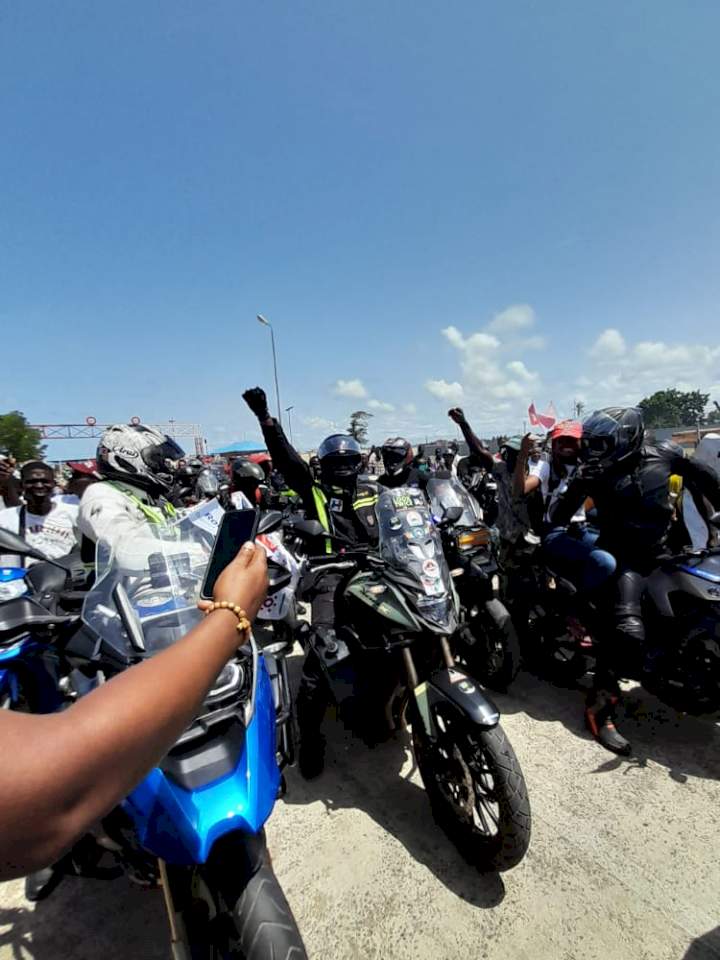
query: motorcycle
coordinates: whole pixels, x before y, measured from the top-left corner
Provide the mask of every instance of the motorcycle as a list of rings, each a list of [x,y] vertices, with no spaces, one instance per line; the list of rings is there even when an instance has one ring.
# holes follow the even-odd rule
[[[173,958],[185,960],[306,956],[295,921],[270,864],[263,828],[283,787],[276,729],[277,716],[289,715],[289,690],[283,688],[283,671],[276,666],[284,651],[260,651],[253,636],[223,668],[196,718],[160,762],[94,832],[94,840],[85,837],[68,857],[73,863],[95,861],[106,850],[134,883],[162,888],[169,921]],[[168,527],[147,528],[141,537],[123,538],[112,548],[98,543],[96,581],[85,597],[81,615],[51,613],[30,596],[12,599],[0,606],[0,651],[9,652],[30,629],[43,630],[65,664],[69,684],[65,699],[71,704],[99,684],[183,637],[203,616],[195,606],[211,550],[212,534],[191,513]],[[23,554],[21,540],[12,544],[13,552]],[[0,532],[0,547],[5,547],[5,532]]]
[[[51,713],[61,708],[65,701],[62,685],[63,670],[57,647],[78,622],[79,609],[84,597],[85,572],[76,553],[51,561],[41,552],[30,547],[22,537],[0,529],[0,550],[9,552],[17,559],[32,559],[38,562],[30,566],[13,565],[0,569],[0,622],[6,612],[23,611],[22,630],[13,632],[12,643],[0,643],[0,709],[39,713]],[[28,602],[10,606],[22,598]]]
[[[415,756],[435,818],[467,859],[485,868],[508,870],[522,861],[530,841],[530,808],[523,775],[513,750],[499,723],[499,712],[474,679],[456,665],[450,646],[461,624],[461,609],[439,535],[423,493],[413,486],[382,491],[376,509],[379,534],[379,550],[349,546],[344,551],[308,557],[302,590],[305,597],[328,575],[342,576],[336,592],[335,634],[327,635],[307,629],[307,639],[321,662],[331,690],[341,708],[351,697],[381,700],[388,726],[401,730],[409,720]],[[326,551],[343,538],[326,536],[317,520],[292,523],[293,534],[323,543]],[[445,513],[448,524],[460,520],[460,510],[452,507]],[[369,711],[362,708],[356,712],[365,717]]]
[[[645,646],[630,661],[618,665],[618,671],[628,679],[640,680],[645,688],[673,708],[692,714],[712,713],[720,709],[720,547],[663,555],[646,581],[642,601],[646,638]],[[594,668],[594,661],[604,630],[613,629],[606,621],[602,601],[590,603],[579,595],[573,584],[546,565],[535,565],[530,579],[526,581],[528,659],[533,658],[543,673],[567,683],[575,683]],[[717,526],[719,517],[712,519]]]
[[[497,483],[491,472],[475,463],[462,471],[458,470],[458,475],[464,487],[476,500],[482,512],[482,520],[490,527],[494,526],[497,520],[499,509],[497,494]]]
[[[463,613],[462,617],[463,627],[457,631],[456,651],[473,675],[493,689],[506,690],[517,674],[521,661],[520,644],[510,615],[504,604],[495,594],[499,569],[491,531],[483,519],[479,506],[457,479],[436,477],[428,482],[427,491],[434,520],[440,529],[444,552],[450,566]],[[454,524],[447,523],[445,519],[452,507],[460,510],[460,517]]]

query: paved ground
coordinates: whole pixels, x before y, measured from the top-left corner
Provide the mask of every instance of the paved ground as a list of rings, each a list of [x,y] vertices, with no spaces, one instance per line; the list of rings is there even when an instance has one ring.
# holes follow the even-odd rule
[[[628,762],[611,758],[587,739],[580,724],[581,694],[555,689],[523,673],[510,696],[498,697],[506,728],[525,771],[533,807],[534,834],[528,859],[511,873],[482,875],[467,866],[436,828],[406,746],[396,742],[369,752],[330,720],[329,768],[323,778],[308,786],[291,773],[288,798],[276,808],[268,833],[275,864],[314,960],[465,960],[612,960],[720,960],[720,727],[709,721],[677,717],[643,691],[633,691],[623,729],[635,741],[637,758]],[[133,890],[123,880],[109,884],[67,881],[50,900],[33,910],[24,902],[19,882],[0,887],[0,960],[154,960],[169,957],[160,895]]]

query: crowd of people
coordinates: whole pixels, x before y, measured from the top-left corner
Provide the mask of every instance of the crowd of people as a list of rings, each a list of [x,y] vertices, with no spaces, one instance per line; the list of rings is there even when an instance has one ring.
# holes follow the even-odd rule
[[[644,627],[640,600],[645,579],[669,541],[699,547],[716,537],[710,517],[720,509],[719,435],[707,435],[694,457],[672,443],[648,443],[640,409],[612,407],[595,412],[582,423],[570,419],[556,424],[547,437],[521,436],[505,438],[494,456],[476,435],[461,408],[450,409],[449,417],[461,430],[469,451],[463,459],[454,441],[430,453],[401,437],[392,437],[366,455],[352,435],[329,435],[308,460],[295,449],[269,410],[265,392],[257,387],[245,391],[244,399],[258,420],[268,452],[254,459],[238,458],[224,471],[197,458],[188,460],[175,441],[148,426],[118,424],[103,432],[94,461],[71,462],[63,489],[51,465],[33,460],[19,467],[8,457],[0,461],[0,527],[18,535],[53,560],[77,549],[90,568],[98,539],[115,543],[131,534],[140,539],[149,527],[173,522],[179,509],[213,496],[230,506],[249,502],[267,508],[284,496],[346,544],[373,544],[377,539],[376,504],[380,487],[425,486],[431,475],[457,475],[475,493],[479,479],[491,479],[496,505],[495,524],[504,588],[511,591],[514,564],[529,542],[541,540],[543,555],[587,597],[612,586],[613,622],[601,644],[594,684],[586,706],[586,723],[599,742],[616,753],[627,754],[631,746],[616,727],[616,708],[620,694],[618,666],[643,650]],[[309,778],[320,774],[325,759],[321,725],[329,695],[318,659],[311,649],[306,656],[297,704],[301,772]],[[312,627],[320,634],[333,635],[336,580],[329,576],[312,602]],[[0,565],[13,559],[3,555]]]

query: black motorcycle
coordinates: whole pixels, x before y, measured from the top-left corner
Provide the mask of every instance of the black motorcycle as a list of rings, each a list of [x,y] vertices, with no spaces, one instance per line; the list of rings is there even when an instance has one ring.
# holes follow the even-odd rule
[[[626,662],[616,664],[618,673],[626,678],[641,681],[644,687],[675,709],[694,714],[711,713],[720,709],[720,547],[694,551],[688,550],[659,557],[657,566],[647,578],[642,600],[643,619],[646,627],[646,642],[642,650],[630,651]],[[612,583],[595,602],[590,602],[579,593],[573,583],[536,557],[535,562],[528,567],[521,603],[525,618],[522,634],[527,662],[551,679],[571,686],[594,669],[596,655],[605,633],[614,627],[606,614],[612,607]],[[720,526],[720,515],[715,516],[712,523]]]
[[[483,519],[478,505],[455,477],[432,478],[428,483],[427,492],[435,521],[441,530],[443,546],[463,611],[463,625],[456,635],[456,652],[473,675],[493,689],[505,690],[516,676],[521,664],[520,645],[512,619],[505,605],[497,596],[499,569],[491,531]],[[451,510],[461,511],[459,519],[452,524],[445,520]]]

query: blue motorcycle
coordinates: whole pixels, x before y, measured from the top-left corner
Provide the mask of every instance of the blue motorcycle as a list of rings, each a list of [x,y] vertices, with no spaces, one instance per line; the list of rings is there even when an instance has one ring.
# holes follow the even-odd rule
[[[65,701],[61,680],[59,649],[60,641],[75,631],[79,620],[79,597],[84,596],[73,589],[78,585],[78,558],[71,555],[59,561],[48,560],[41,552],[32,549],[23,539],[5,531],[0,531],[0,551],[11,551],[17,558],[15,565],[0,567],[0,619],[3,635],[0,645],[0,708],[37,713],[50,713],[60,709]],[[29,568],[19,564],[27,557],[39,561]],[[62,606],[59,598],[64,595],[66,606]],[[80,580],[84,579],[84,573],[80,569]]]
[[[277,728],[289,726],[290,706],[283,644],[261,652],[252,637],[223,668],[197,717],[160,763],[78,848],[75,864],[94,849],[97,863],[108,852],[131,879],[144,886],[161,885],[167,910],[174,960],[267,960],[278,958],[301,960],[307,956],[296,924],[270,863],[263,829],[283,785],[280,767],[287,759],[281,747],[289,741]],[[174,525],[108,546],[98,544],[96,582],[85,597],[81,615],[47,609],[31,594],[0,603],[0,655],[27,663],[43,658],[51,644],[59,661],[57,698],[70,703],[100,683],[180,639],[201,617],[196,604],[210,550],[207,533],[193,524],[192,514]],[[37,555],[16,538],[12,537],[13,552]],[[5,532],[0,531],[0,549],[8,549]]]

